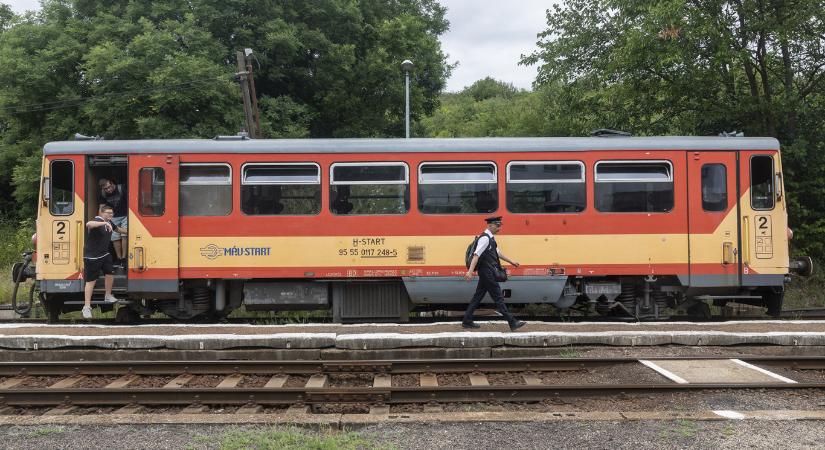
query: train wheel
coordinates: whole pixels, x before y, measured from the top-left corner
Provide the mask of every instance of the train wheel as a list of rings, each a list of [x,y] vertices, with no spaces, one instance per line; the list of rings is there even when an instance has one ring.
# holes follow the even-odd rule
[[[140,318],[140,315],[129,307],[127,306],[123,306],[118,309],[115,318],[115,322],[121,324],[133,324],[138,322]]]
[[[58,322],[61,311],[61,306],[59,302],[52,301],[48,301],[43,303],[43,304],[49,324],[54,324]]]
[[[779,292],[772,292],[763,296],[765,306],[767,307],[767,315],[774,317],[780,317],[784,299],[784,291]]]
[[[699,301],[695,304],[686,310],[689,316],[707,320],[712,317],[711,311],[709,305],[703,301]]]

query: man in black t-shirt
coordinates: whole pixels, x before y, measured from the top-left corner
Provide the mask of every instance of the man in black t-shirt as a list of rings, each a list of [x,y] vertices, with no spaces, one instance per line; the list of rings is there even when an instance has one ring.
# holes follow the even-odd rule
[[[99,201],[100,205],[109,205],[113,210],[113,216],[111,220],[114,227],[128,229],[127,218],[128,214],[126,185],[122,184],[116,184],[106,178],[99,179],[100,192]],[[111,234],[111,239],[116,257],[115,264],[119,266],[123,266],[124,258],[127,252],[127,237],[116,230]]]
[[[119,301],[112,294],[112,288],[114,280],[114,272],[111,254],[109,252],[109,244],[113,232],[126,233],[125,229],[118,227],[112,223],[113,211],[112,207],[107,205],[101,205],[99,209],[99,215],[92,220],[86,223],[87,234],[84,245],[84,260],[85,300],[82,312],[83,317],[88,319],[92,318],[91,305],[91,299],[96,282],[101,272],[104,272],[105,301],[112,303]]]

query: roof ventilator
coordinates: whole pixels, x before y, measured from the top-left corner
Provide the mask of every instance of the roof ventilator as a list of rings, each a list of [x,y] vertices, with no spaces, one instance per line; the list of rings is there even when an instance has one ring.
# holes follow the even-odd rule
[[[246,131],[242,131],[235,135],[219,135],[214,137],[213,140],[220,141],[241,141],[250,139]]]
[[[74,140],[77,141],[91,141],[104,140],[104,138],[100,136],[89,136],[83,135],[79,133],[75,133],[74,136]]]
[[[632,137],[631,133],[623,131],[603,128],[591,131],[591,136],[596,137]]]
[[[720,132],[718,136],[721,137],[745,137],[744,132],[737,132],[735,129],[734,131],[728,132],[724,131]]]

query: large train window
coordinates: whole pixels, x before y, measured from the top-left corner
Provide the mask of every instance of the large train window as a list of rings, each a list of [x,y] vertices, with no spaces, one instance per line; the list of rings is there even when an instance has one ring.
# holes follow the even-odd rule
[[[669,161],[603,161],[596,163],[595,171],[595,205],[597,210],[601,212],[667,212],[673,209],[674,201],[674,191],[672,165]]]
[[[221,216],[230,214],[232,206],[231,168],[228,164],[198,163],[189,163],[180,165],[180,216]]]
[[[584,211],[586,202],[584,164],[580,162],[534,161],[516,161],[508,163],[506,183],[507,208],[511,213],[574,213]]]
[[[165,174],[164,169],[157,167],[140,168],[139,175],[139,182],[138,209],[140,214],[144,216],[162,216],[165,210]]]
[[[752,157],[750,162],[751,192],[751,205],[754,210],[769,210],[774,208],[774,191],[773,182],[774,178],[773,159],[770,155],[760,155]]]
[[[451,162],[447,163],[422,163],[419,168],[418,207],[421,212],[427,214],[460,214],[491,213],[498,210],[497,173],[495,164],[490,162]]]
[[[330,209],[334,214],[343,215],[368,215],[405,214],[409,209],[409,169],[405,163],[397,162],[389,163],[382,162],[378,163],[336,163],[331,166],[330,187]]]
[[[705,211],[714,212],[726,211],[728,203],[726,166],[723,164],[704,164],[701,169],[701,178],[702,206]]]
[[[74,211],[74,169],[73,162],[69,160],[57,160],[51,162],[50,168],[49,195],[49,205],[51,214],[57,216],[71,215]]]
[[[251,215],[318,215],[321,207],[321,191],[320,168],[316,163],[249,163],[242,167],[241,207],[244,214]]]

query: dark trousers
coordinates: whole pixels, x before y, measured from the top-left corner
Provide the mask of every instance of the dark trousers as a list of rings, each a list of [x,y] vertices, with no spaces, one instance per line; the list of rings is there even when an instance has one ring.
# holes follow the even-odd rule
[[[501,289],[495,278],[492,268],[484,267],[478,270],[479,279],[476,291],[468,306],[463,318],[463,323],[471,323],[473,320],[473,314],[480,304],[485,294],[488,292],[495,303],[497,309],[511,326],[517,321],[505,305]]]

